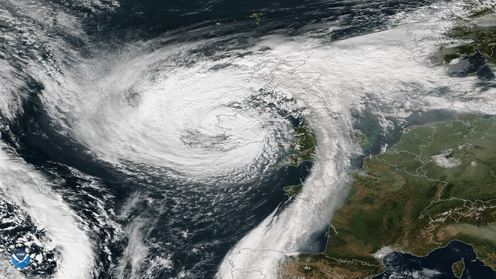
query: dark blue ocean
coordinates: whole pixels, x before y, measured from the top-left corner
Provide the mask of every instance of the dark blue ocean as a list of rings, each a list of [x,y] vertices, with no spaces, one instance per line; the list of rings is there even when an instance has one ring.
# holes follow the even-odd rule
[[[417,257],[409,254],[396,252],[389,254],[382,260],[385,267],[385,273],[374,277],[374,279],[395,278],[425,278],[448,279],[453,279],[457,278],[453,272],[452,265],[456,262],[463,260],[464,268],[461,279],[478,278],[488,278],[486,279],[496,278],[496,271],[479,260],[472,246],[460,241],[455,240],[450,242],[447,246],[435,250],[423,257]]]

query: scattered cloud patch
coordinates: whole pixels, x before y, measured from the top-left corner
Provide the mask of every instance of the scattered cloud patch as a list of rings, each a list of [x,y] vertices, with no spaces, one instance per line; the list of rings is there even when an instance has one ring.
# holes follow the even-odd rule
[[[432,156],[432,158],[438,166],[445,168],[450,168],[458,166],[461,164],[461,160],[457,158],[452,157],[448,158],[446,157],[448,156],[452,153],[453,149],[444,150],[441,154]]]
[[[390,246],[385,246],[376,252],[372,254],[373,257],[377,259],[382,260],[385,256],[394,251]]]

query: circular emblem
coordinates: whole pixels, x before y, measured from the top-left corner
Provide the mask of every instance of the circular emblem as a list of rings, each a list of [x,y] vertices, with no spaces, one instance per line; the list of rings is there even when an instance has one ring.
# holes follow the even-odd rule
[[[17,250],[19,251],[14,252],[12,256],[12,262],[14,266],[20,268],[24,268],[28,265],[30,261],[30,257],[28,253],[22,250]]]

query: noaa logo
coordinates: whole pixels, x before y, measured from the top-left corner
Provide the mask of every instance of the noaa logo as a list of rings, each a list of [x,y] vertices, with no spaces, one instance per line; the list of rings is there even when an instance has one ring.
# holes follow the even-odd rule
[[[17,250],[19,251],[14,252],[12,256],[12,262],[14,266],[20,268],[24,268],[28,265],[30,261],[30,257],[28,253],[22,250]]]

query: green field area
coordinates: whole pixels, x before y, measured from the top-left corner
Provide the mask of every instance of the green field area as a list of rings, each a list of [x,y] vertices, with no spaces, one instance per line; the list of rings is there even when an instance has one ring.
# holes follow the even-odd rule
[[[306,123],[298,127],[294,128],[292,136],[293,136],[289,146],[290,150],[293,154],[289,155],[287,159],[277,167],[289,166],[293,166],[298,167],[302,162],[307,161],[314,161],[315,151],[317,141],[315,133],[311,127]],[[295,197],[302,191],[303,184],[299,185],[284,187],[285,194],[291,197]]]
[[[285,187],[282,189],[286,192],[284,193],[290,197],[296,197],[300,192],[302,190],[303,184],[302,184],[295,186],[291,186]]]
[[[385,153],[365,159],[363,168],[355,173],[350,191],[341,208],[336,211],[331,221],[330,235],[326,251],[319,255],[303,254],[296,258],[290,258],[284,263],[281,278],[291,278],[295,276],[303,276],[307,278],[367,278],[382,272],[381,260],[372,255],[387,246],[392,250],[409,252],[417,256],[424,255],[437,248],[447,245],[450,241],[457,239],[473,245],[479,258],[488,265],[496,269],[496,118],[485,119],[477,115],[458,115],[453,121],[437,122],[405,129],[401,140]]]
[[[453,270],[454,275],[458,278],[461,278],[462,275],[465,267],[464,264],[463,257],[461,260],[453,264],[452,268]]]
[[[293,137],[290,143],[289,149],[295,154],[290,154],[288,158],[281,166],[291,165],[296,167],[300,165],[304,161],[313,161],[315,154],[315,150],[317,143],[316,135],[312,128],[306,123],[298,127],[294,128],[292,135]]]

